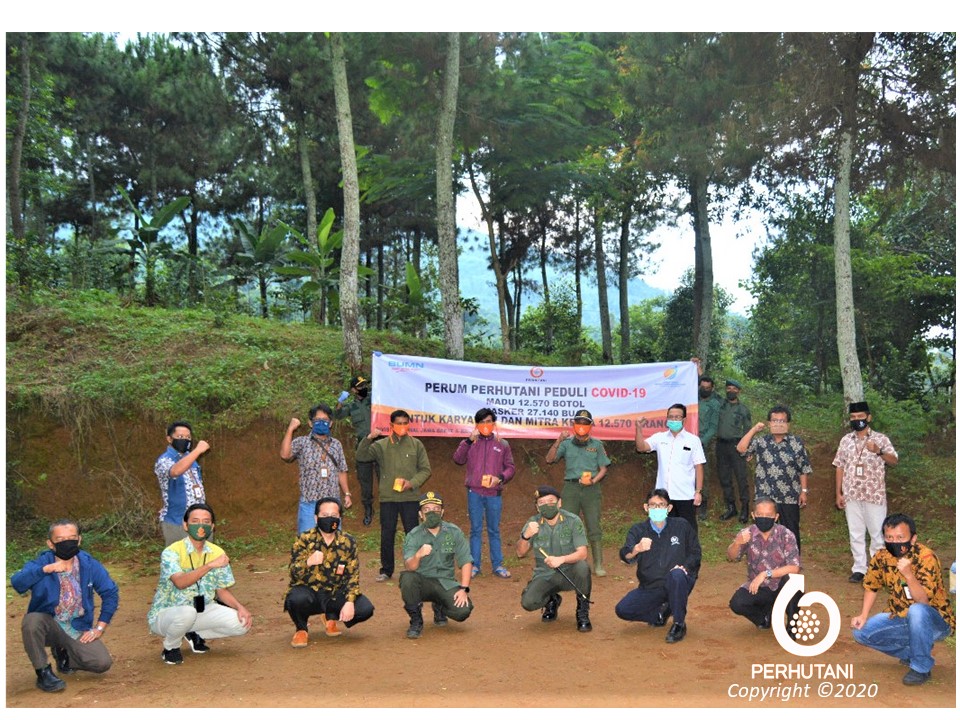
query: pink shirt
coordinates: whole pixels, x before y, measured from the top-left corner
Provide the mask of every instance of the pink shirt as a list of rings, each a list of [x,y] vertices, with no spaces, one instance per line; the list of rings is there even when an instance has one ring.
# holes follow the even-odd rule
[[[885,474],[886,464],[880,454],[896,453],[888,437],[870,429],[865,437],[859,438],[855,432],[850,432],[841,439],[837,452],[832,464],[836,467],[843,469],[842,490],[845,499],[866,502],[883,506],[886,502],[885,487]],[[879,454],[866,449],[866,443],[871,440],[881,449]],[[857,472],[858,465],[861,469],[859,476]]]

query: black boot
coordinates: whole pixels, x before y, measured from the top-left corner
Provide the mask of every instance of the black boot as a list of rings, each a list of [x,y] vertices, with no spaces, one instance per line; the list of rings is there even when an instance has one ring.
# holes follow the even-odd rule
[[[374,514],[372,503],[364,503],[364,512],[363,525],[369,526],[373,520]]]
[[[737,515],[737,509],[735,503],[728,503],[726,512],[720,516],[720,520],[723,521],[729,520]]]
[[[577,595],[576,622],[578,632],[588,632],[592,630],[592,626],[589,617],[589,606],[590,602],[588,598]]]
[[[557,619],[558,609],[562,601],[562,597],[558,594],[550,596],[543,608],[542,617],[542,622],[551,622]]]
[[[65,689],[65,683],[56,675],[49,664],[43,668],[35,670],[37,676],[36,687],[46,692],[58,692]]]
[[[739,518],[739,523],[747,523],[749,520],[749,511],[747,505],[748,504],[744,504],[740,513]]]
[[[435,602],[432,605],[434,617],[433,623],[438,626],[444,626],[448,624],[448,619],[441,605]]]
[[[410,618],[410,624],[406,636],[410,639],[416,639],[420,637],[422,633],[424,623],[422,613],[422,602],[413,608],[404,606]]]

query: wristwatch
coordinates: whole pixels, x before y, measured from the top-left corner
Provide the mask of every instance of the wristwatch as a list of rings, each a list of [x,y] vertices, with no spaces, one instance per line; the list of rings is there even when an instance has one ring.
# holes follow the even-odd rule
[[[765,574],[768,579],[771,579],[773,575],[771,570],[767,569]]]
[[[464,592],[468,593],[471,591],[470,590],[469,586],[465,586],[461,585],[460,584],[459,589],[464,591]]]

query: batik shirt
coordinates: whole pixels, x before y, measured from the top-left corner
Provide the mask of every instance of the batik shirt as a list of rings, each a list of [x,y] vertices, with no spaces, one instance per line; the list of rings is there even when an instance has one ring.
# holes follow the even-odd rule
[[[843,469],[842,492],[845,499],[880,505],[886,505],[885,482],[886,464],[880,454],[897,453],[888,437],[871,429],[863,439],[859,438],[856,432],[850,432],[841,439],[837,452],[832,464]],[[866,449],[866,443],[871,440],[881,449],[879,454]],[[859,477],[857,473],[857,465],[862,468]]]
[[[172,476],[169,470],[187,454],[178,453],[171,445],[155,462],[154,471],[159,483],[162,501],[162,505],[159,515],[159,521],[180,525],[186,508],[193,504],[206,502],[200,466],[195,460],[182,475]]]
[[[55,619],[62,629],[72,638],[78,639],[81,633],[72,626],[72,619],[83,615],[82,601],[80,583],[80,571],[78,558],[73,557],[70,571],[57,573],[60,584],[60,599],[55,611]]]
[[[348,471],[342,446],[339,440],[328,436],[322,440],[311,434],[293,439],[291,443],[291,456],[298,461],[299,469],[300,495],[301,501],[314,502],[324,497],[333,497],[340,499],[339,473]],[[322,477],[325,468],[327,477]]]
[[[905,617],[909,608],[915,601],[909,594],[909,590],[905,579],[897,567],[898,560],[884,548],[878,551],[870,561],[863,583],[865,589],[876,592],[885,587],[889,593],[887,611],[898,617]],[[952,631],[956,628],[955,616],[943,584],[941,565],[935,553],[930,548],[918,543],[913,545],[907,555],[910,559],[915,576],[927,593],[929,605],[938,611]]]
[[[195,583],[183,589],[178,589],[171,579],[172,575],[183,572],[190,572],[224,554],[220,547],[209,542],[204,543],[202,551],[198,552],[189,537],[178,541],[166,548],[161,554],[161,574],[152,604],[147,616],[148,624],[152,624],[162,610],[172,607],[192,606],[196,595],[204,595],[206,605],[214,602],[216,590],[229,587],[236,583],[230,566],[212,568]]]
[[[800,566],[800,557],[795,536],[792,531],[780,524],[774,524],[769,536],[766,540],[755,524],[748,527],[752,537],[749,542],[741,546],[737,557],[738,561],[746,555],[747,561],[747,581],[742,584],[741,588],[747,589],[754,578],[761,573],[789,565]],[[776,590],[782,578],[766,578],[761,585],[772,591]]]
[[[359,577],[360,571],[356,541],[351,535],[339,531],[335,532],[332,542],[328,546],[317,527],[300,534],[293,545],[289,569],[290,573],[290,588],[297,586],[307,586],[330,597],[345,596],[346,601],[354,603],[360,594]],[[307,566],[307,560],[316,550],[323,554],[323,560],[319,565]]]
[[[796,435],[786,434],[778,444],[770,434],[753,436],[747,451],[747,455],[754,455],[756,459],[755,480],[755,496],[768,498],[779,504],[798,504],[801,489],[800,476],[812,474],[812,470],[803,441]]]

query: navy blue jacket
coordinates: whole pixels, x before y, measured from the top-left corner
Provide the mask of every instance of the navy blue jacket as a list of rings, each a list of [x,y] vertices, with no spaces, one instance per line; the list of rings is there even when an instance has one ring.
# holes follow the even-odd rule
[[[80,580],[83,614],[73,619],[72,626],[78,631],[83,632],[92,628],[94,621],[94,591],[101,597],[99,621],[109,624],[118,607],[119,597],[118,587],[102,564],[85,551],[81,550],[78,555],[80,566]],[[35,559],[30,561],[12,577],[11,584],[18,593],[23,594],[30,591],[31,597],[27,612],[38,612],[54,615],[60,598],[60,583],[57,573],[43,573],[43,567],[58,560],[53,551],[46,550]]]
[[[697,535],[685,519],[677,517],[668,517],[664,528],[659,534],[653,529],[649,520],[634,525],[629,529],[625,543],[620,552],[620,557],[625,563],[637,565],[637,576],[640,587],[651,589],[663,586],[667,575],[673,567],[680,565],[685,568],[689,576],[696,578],[701,564],[701,549]],[[646,537],[653,541],[650,550],[639,554],[630,561],[625,557],[641,539]]]

